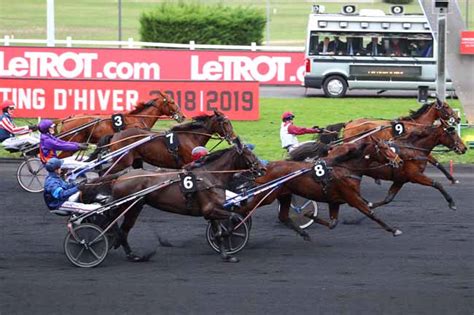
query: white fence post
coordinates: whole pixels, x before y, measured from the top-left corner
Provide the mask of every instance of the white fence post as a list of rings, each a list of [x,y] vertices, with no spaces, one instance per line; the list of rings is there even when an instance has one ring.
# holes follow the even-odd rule
[[[192,41],[192,39],[189,43],[190,47],[188,48],[191,50],[195,50],[195,41]]]
[[[68,47],[72,47],[72,38],[71,36],[67,36],[66,39],[66,46]]]
[[[256,47],[256,45],[257,47],[256,42],[251,42],[251,51],[256,51],[257,50]]]
[[[134,39],[132,38],[128,38],[128,48],[133,48],[134,46]]]
[[[4,46],[10,46],[10,37],[9,35],[5,35],[4,37],[5,43],[4,41]]]

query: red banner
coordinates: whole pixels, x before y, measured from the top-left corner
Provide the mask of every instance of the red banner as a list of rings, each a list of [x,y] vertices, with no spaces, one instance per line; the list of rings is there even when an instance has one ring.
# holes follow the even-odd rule
[[[31,78],[76,79],[142,80],[186,80],[235,81],[257,81],[261,84],[274,85],[301,85],[304,79],[304,54],[300,52],[262,52],[240,51],[209,51],[134,49],[61,48],[41,47],[0,47],[0,77]]]
[[[463,54],[474,54],[474,31],[462,31],[461,34],[460,53]]]
[[[11,99],[17,104],[16,117],[37,117],[60,118],[80,114],[111,114],[131,110],[137,101],[145,101],[150,99],[149,92],[153,90],[158,90],[165,92],[173,98],[187,117],[191,117],[201,112],[221,111],[233,120],[259,120],[259,93],[258,82],[220,82],[202,81],[198,82],[184,81],[134,81],[112,80],[79,80],[29,79],[0,79],[0,99]]]

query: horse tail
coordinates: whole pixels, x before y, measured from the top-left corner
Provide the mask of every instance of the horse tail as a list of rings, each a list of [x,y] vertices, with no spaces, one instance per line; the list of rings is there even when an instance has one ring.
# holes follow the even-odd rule
[[[325,144],[328,144],[339,139],[338,134],[341,130],[341,129],[345,127],[346,123],[339,123],[335,124],[329,125],[324,128],[325,129],[329,131],[338,132],[336,133],[324,133],[320,134],[319,139],[319,141]]]
[[[289,160],[294,161],[303,161],[307,158],[317,158],[327,156],[329,148],[329,145],[321,142],[315,141],[304,143],[297,147],[289,153]]]
[[[99,155],[103,152],[107,150],[107,145],[110,144],[113,135],[108,135],[101,137],[98,142],[96,149],[90,154],[88,160],[87,158],[86,162],[94,161],[93,160],[97,159]]]
[[[81,196],[81,201],[84,203],[90,203],[98,201],[103,201],[104,198],[108,196],[107,201],[111,198],[112,193],[112,189],[116,179],[124,174],[124,172],[120,172],[115,174],[105,176],[92,179],[91,181],[84,185],[80,186]]]

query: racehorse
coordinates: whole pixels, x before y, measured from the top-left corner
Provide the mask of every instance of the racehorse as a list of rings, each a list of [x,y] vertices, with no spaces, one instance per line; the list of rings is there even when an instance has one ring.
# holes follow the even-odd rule
[[[104,191],[111,191],[113,199],[118,199],[154,185],[169,182],[165,187],[147,194],[142,201],[132,205],[124,215],[124,220],[120,228],[118,245],[122,246],[128,259],[132,261],[142,261],[143,257],[135,255],[128,243],[128,235],[135,223],[144,205],[147,204],[157,209],[178,214],[193,216],[202,216],[211,222],[220,244],[222,258],[226,261],[237,262],[236,258],[227,254],[224,248],[223,238],[225,235],[220,226],[219,220],[228,219],[233,215],[222,207],[225,200],[225,187],[236,172],[250,171],[258,175],[265,169],[258,159],[247,146],[243,146],[237,138],[235,145],[229,148],[211,153],[201,158],[198,163],[194,163],[186,166],[186,170],[160,171],[133,170],[125,175],[112,175],[104,177],[102,185],[93,184],[84,190],[82,194],[89,194],[88,198]],[[191,174],[196,176],[190,187],[194,187],[193,192],[183,192],[185,178]],[[117,216],[131,205],[129,203],[116,211]],[[108,180],[110,176],[114,180]]]
[[[410,182],[433,187],[440,191],[447,201],[451,209],[456,210],[456,206],[454,200],[445,190],[441,184],[423,174],[431,152],[434,147],[441,144],[459,154],[463,154],[468,150],[454,128],[443,122],[438,126],[430,126],[425,128],[420,132],[415,132],[396,140],[390,144],[397,148],[397,152],[404,162],[402,167],[396,169],[392,169],[385,167],[378,168],[376,172],[372,169],[367,171],[366,175],[374,178],[393,181],[388,193],[384,200],[373,204],[372,209],[391,202],[405,183]]]
[[[152,128],[160,116],[169,116],[179,122],[184,121],[184,116],[180,109],[179,105],[175,103],[173,99],[167,95],[159,91],[153,91],[151,94],[154,98],[146,102],[139,102],[133,110],[122,114],[115,123],[119,123],[125,129],[137,127],[140,128]],[[63,138],[63,140],[79,142],[97,143],[103,136],[114,134],[114,123],[110,115],[78,115],[61,120],[56,121],[57,125],[61,124],[60,132],[64,133],[99,118],[101,120],[89,127],[79,131],[69,136]],[[64,152],[60,157],[66,157],[72,154],[69,152]]]
[[[285,182],[272,192],[265,195],[261,195],[256,197],[244,207],[234,211],[246,215],[257,206],[268,204],[278,199],[280,203],[279,219],[306,239],[309,239],[309,235],[295,224],[289,216],[289,209],[291,201],[291,195],[295,194],[311,200],[328,203],[331,217],[330,223],[319,219],[319,223],[324,224],[332,229],[337,225],[338,221],[337,213],[341,204],[347,203],[351,206],[356,208],[395,236],[400,235],[402,231],[389,226],[376,216],[369,207],[369,203],[363,199],[360,193],[360,183],[363,175],[371,168],[370,164],[375,160],[397,168],[401,161],[397,154],[393,151],[389,145],[380,140],[369,136],[367,140],[349,144],[342,144],[331,149],[328,156],[315,162],[282,161],[270,162],[266,167],[265,175],[256,179],[256,184],[264,184],[296,171],[304,169],[310,169],[310,171]]]
[[[212,115],[204,115],[193,117],[193,121],[172,127],[168,132],[161,134],[135,128],[125,130],[112,136],[104,137],[100,142],[96,151],[90,155],[89,160],[96,158],[102,150],[107,149],[111,151],[115,151],[144,137],[152,134],[155,138],[131,150],[124,156],[119,159],[107,172],[112,174],[133,165],[137,168],[141,165],[137,161],[146,162],[152,165],[167,168],[180,168],[184,165],[192,161],[191,150],[197,146],[205,146],[213,134],[217,134],[231,144],[236,137],[230,120],[224,115],[216,110]]]
[[[425,104],[416,111],[411,111],[410,115],[392,120],[380,119],[373,119],[363,118],[352,120],[344,124],[337,124],[337,132],[343,127],[343,139],[347,142],[379,126],[384,126],[383,130],[376,133],[376,137],[381,139],[388,140],[395,138],[406,133],[410,133],[412,130],[424,125],[432,125],[438,119],[447,120],[450,124],[459,123],[460,119],[455,111],[450,107],[448,103],[444,102],[437,98],[436,101]],[[437,167],[453,184],[457,182],[442,165],[430,154],[427,158],[429,163]],[[325,134],[321,136],[321,141],[327,143],[336,139],[337,135]],[[325,128],[332,130],[333,125],[331,125]]]

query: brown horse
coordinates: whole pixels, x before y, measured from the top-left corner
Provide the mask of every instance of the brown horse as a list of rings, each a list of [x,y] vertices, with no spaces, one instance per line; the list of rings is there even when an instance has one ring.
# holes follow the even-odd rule
[[[256,179],[257,184],[264,184],[298,170],[305,169],[312,170],[286,182],[274,191],[266,195],[258,196],[245,206],[236,212],[246,215],[257,206],[271,203],[277,198],[280,203],[279,219],[306,239],[309,239],[309,235],[295,224],[289,217],[289,209],[291,201],[291,195],[295,194],[311,200],[329,203],[331,218],[330,223],[319,219],[319,223],[324,224],[331,228],[336,227],[338,220],[337,213],[341,204],[347,203],[351,206],[356,208],[395,236],[400,235],[401,231],[386,224],[370,210],[368,202],[364,200],[360,193],[360,183],[363,175],[369,169],[373,160],[397,167],[401,161],[397,154],[384,142],[373,138],[368,141],[360,141],[350,144],[344,144],[333,148],[327,157],[316,161],[316,164],[312,162],[282,161],[271,162],[266,167],[266,174]]]
[[[431,152],[434,147],[438,145],[443,145],[459,154],[463,154],[468,150],[456,132],[454,127],[443,123],[438,126],[430,126],[425,128],[420,132],[415,132],[392,142],[394,147],[398,148],[397,152],[404,162],[403,166],[397,169],[392,169],[382,166],[375,171],[370,169],[365,175],[378,179],[394,181],[386,197],[383,201],[374,203],[372,209],[391,202],[405,183],[409,182],[423,185],[433,187],[440,191],[447,201],[451,209],[456,210],[456,206],[454,200],[446,191],[441,184],[423,174]]]
[[[432,125],[438,119],[442,119],[448,121],[452,124],[460,122],[460,119],[455,111],[446,103],[438,99],[431,103],[426,103],[416,111],[411,111],[410,115],[392,120],[380,119],[372,119],[364,118],[352,120],[345,124],[337,124],[338,128],[344,127],[343,134],[343,140],[349,141],[366,132],[380,126],[385,126],[383,130],[374,134],[378,138],[388,140],[410,132],[415,129],[423,125]],[[453,184],[457,182],[442,165],[430,154],[427,161],[438,168]],[[334,136],[328,135],[323,135],[321,139],[328,143],[328,141],[334,140]]]
[[[184,116],[179,107],[171,97],[159,91],[155,91],[151,94],[154,98],[146,102],[139,102],[133,110],[122,114],[124,118],[117,118],[123,127],[125,129],[137,127],[138,128],[151,128],[161,116],[169,116],[179,122],[184,121]],[[66,137],[62,140],[80,142],[97,143],[103,136],[114,134],[114,127],[111,115],[78,115],[55,122],[61,125],[60,132],[64,133],[85,124],[93,121],[99,118],[101,120],[92,126]],[[71,154],[66,152],[60,157],[65,157]]]
[[[237,258],[227,255],[223,242],[225,234],[220,227],[219,220],[228,219],[233,215],[222,207],[225,200],[225,187],[235,173],[245,171],[255,172],[255,176],[264,171],[264,167],[253,153],[237,140],[235,145],[229,148],[211,153],[204,157],[197,163],[187,166],[187,170],[177,170],[169,172],[156,172],[141,170],[134,170],[122,176],[113,175],[104,177],[103,185],[92,184],[83,191],[84,194],[89,194],[88,199],[103,191],[111,191],[114,200],[158,184],[168,182],[169,184],[162,188],[148,194],[139,202],[135,204],[125,213],[123,222],[120,228],[119,246],[123,247],[128,259],[132,261],[140,261],[144,258],[134,254],[128,242],[128,235],[135,223],[144,205],[147,204],[157,209],[178,214],[192,216],[202,216],[207,220],[211,220],[215,232],[220,242],[221,255],[224,260],[235,262]],[[190,187],[194,187],[193,192],[184,192],[183,188],[186,176],[194,173],[195,179]],[[117,216],[128,208],[130,203],[117,210]]]
[[[94,159],[100,154],[101,150],[108,149],[111,151],[115,151],[144,137],[150,135],[155,136],[152,140],[137,147],[131,150],[124,156],[119,159],[107,172],[110,173],[115,173],[132,165],[136,168],[141,167],[141,162],[145,162],[155,166],[170,168],[180,168],[184,165],[192,161],[191,151],[197,146],[205,146],[211,137],[216,134],[223,138],[230,144],[236,137],[231,122],[226,116],[216,110],[213,115],[202,115],[193,118],[193,121],[175,126],[165,133],[157,133],[135,128],[125,130],[108,137],[104,137],[100,142],[97,150],[91,154],[89,159]]]

